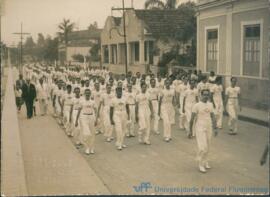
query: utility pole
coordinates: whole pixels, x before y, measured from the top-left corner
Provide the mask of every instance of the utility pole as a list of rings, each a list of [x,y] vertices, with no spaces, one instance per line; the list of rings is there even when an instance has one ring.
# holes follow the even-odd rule
[[[125,71],[127,75],[128,69],[127,54],[127,41],[126,36],[127,38],[126,31],[126,25],[125,12],[126,10],[130,10],[134,8],[125,8],[125,4],[124,0],[122,0],[122,8],[112,8],[112,12],[114,10],[122,11],[123,23],[123,35],[120,35],[118,31],[118,34],[123,37],[124,37],[125,57]]]
[[[20,35],[21,44],[20,49],[21,56],[20,57],[20,69],[19,69],[21,73],[22,71],[23,57],[23,36],[26,35],[30,35],[30,33],[23,32],[23,25],[21,22],[21,30],[22,31],[18,32],[12,34]]]

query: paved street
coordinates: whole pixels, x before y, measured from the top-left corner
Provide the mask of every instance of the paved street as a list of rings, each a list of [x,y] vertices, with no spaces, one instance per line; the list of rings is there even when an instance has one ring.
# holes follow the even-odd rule
[[[92,182],[89,183],[84,182],[86,188],[88,183],[90,188],[95,182],[103,191],[115,194],[146,194],[143,192],[135,192],[136,186],[140,186],[141,182],[149,182],[153,188],[148,189],[147,193],[174,194],[177,192],[157,190],[158,186],[161,188],[193,188],[194,193],[199,193],[210,194],[217,193],[221,194],[232,193],[241,193],[235,189],[255,187],[264,191],[268,188],[269,172],[268,168],[269,162],[264,166],[259,165],[260,158],[268,138],[268,132],[267,128],[246,122],[240,122],[239,129],[239,134],[235,136],[228,135],[225,131],[227,126],[219,133],[218,137],[213,138],[210,157],[212,168],[205,174],[201,174],[197,168],[197,163],[195,159],[197,147],[195,139],[187,139],[184,132],[179,130],[174,127],[173,136],[173,140],[169,143],[162,141],[162,135],[151,135],[152,146],[138,144],[137,138],[126,138],[127,149],[120,151],[116,150],[114,143],[106,143],[102,135],[98,135],[96,139],[96,154],[89,156],[83,155],[83,149],[77,151],[63,131],[51,116],[43,117],[36,117],[31,120],[25,119],[24,110],[19,116],[19,120],[24,158],[28,190],[30,194],[48,194],[52,191],[60,193],[64,191],[63,188],[58,188],[57,184],[60,185],[61,179],[66,182],[73,182],[67,187],[73,187],[73,191],[80,193],[76,188],[82,188],[80,184],[84,184],[79,179],[73,178],[76,173],[73,168],[80,165],[86,161],[90,170],[91,174],[84,174],[91,177]],[[50,160],[57,158],[65,158],[65,161],[57,160]],[[190,194],[190,192],[183,192],[182,194]],[[181,194],[180,190],[177,194]]]

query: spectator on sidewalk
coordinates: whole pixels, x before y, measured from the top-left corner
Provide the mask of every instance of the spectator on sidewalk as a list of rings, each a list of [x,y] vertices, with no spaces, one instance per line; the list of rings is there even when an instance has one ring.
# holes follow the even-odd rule
[[[22,103],[22,97],[21,99],[22,93],[21,87],[20,89],[18,85],[17,87],[16,85],[15,90],[16,104],[18,112],[20,112]]]
[[[33,107],[34,101],[36,98],[36,88],[34,84],[30,83],[30,79],[27,79],[25,84],[22,87],[22,97],[26,105],[27,113],[27,117],[28,119],[32,118],[33,114]]]

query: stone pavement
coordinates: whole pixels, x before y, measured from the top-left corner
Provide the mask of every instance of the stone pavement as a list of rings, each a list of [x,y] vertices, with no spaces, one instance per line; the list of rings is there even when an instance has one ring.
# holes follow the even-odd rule
[[[19,122],[22,145],[22,150],[23,154],[27,186],[29,195],[59,195],[92,194],[110,194],[110,192],[100,179],[90,167],[82,156],[72,144],[61,128],[56,124],[54,119],[50,116],[37,116],[30,120],[26,119],[25,107],[23,107],[22,111],[19,115]]]

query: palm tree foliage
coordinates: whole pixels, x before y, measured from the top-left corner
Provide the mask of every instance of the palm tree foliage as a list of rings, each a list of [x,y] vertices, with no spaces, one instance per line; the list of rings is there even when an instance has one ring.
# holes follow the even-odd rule
[[[70,21],[70,19],[66,19],[64,18],[62,22],[58,25],[58,27],[60,31],[61,32],[58,32],[59,35],[61,39],[62,42],[63,40],[66,45],[68,42],[68,35],[71,31],[72,32],[73,29],[75,24]]]
[[[166,2],[165,2],[161,0],[146,0],[145,5],[145,9],[176,9],[177,0],[166,0]]]

